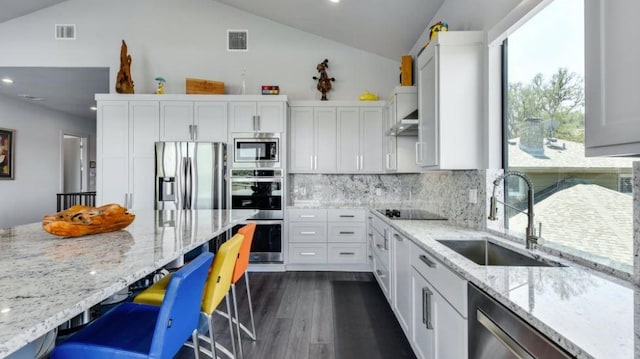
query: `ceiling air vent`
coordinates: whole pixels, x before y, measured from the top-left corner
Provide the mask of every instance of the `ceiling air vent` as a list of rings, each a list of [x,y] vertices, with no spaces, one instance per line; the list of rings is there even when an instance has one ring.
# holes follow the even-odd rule
[[[56,24],[55,27],[55,39],[58,40],[75,40],[76,38],[76,28],[75,24]]]
[[[248,51],[248,30],[227,30],[227,51]]]

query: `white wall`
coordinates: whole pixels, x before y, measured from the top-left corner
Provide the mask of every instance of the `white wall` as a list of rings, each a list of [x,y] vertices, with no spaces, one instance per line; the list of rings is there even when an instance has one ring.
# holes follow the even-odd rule
[[[62,132],[66,132],[92,134],[89,141],[95,141],[95,121],[89,121],[46,109],[22,101],[0,96],[0,127],[16,130],[15,139],[15,180],[0,180],[0,227],[4,227],[41,221],[43,215],[56,212],[56,198],[55,194],[61,191]],[[95,153],[91,153],[89,158],[95,158]]]
[[[0,24],[0,66],[110,66],[110,80],[113,85],[120,65],[119,60],[121,40],[126,40],[133,61],[131,73],[134,80],[136,93],[151,93],[155,88],[155,76],[162,76],[167,80],[166,93],[185,93],[185,77],[225,81],[227,93],[236,94],[240,91],[241,71],[246,68],[247,94],[258,94],[262,85],[279,85],[281,92],[294,100],[312,100],[321,98],[312,77],[317,75],[316,65],[325,58],[329,59],[329,75],[337,79],[328,96],[330,100],[356,100],[365,89],[386,97],[397,83],[400,63],[264,19],[211,0],[109,0],[70,0],[29,15]],[[249,52],[226,52],[226,33],[227,29],[247,29],[249,33]],[[77,41],[54,41],[54,27],[56,23],[77,25]]]

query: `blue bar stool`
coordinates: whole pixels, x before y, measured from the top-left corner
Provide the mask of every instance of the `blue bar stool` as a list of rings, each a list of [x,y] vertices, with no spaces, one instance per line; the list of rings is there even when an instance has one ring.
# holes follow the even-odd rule
[[[51,355],[51,359],[71,358],[173,358],[190,336],[193,339],[195,358],[199,358],[199,349],[197,337],[197,328],[199,320],[199,310],[203,295],[204,285],[213,257],[212,253],[203,253],[173,275],[167,289],[161,306],[131,303],[124,303],[113,309],[55,348]]]

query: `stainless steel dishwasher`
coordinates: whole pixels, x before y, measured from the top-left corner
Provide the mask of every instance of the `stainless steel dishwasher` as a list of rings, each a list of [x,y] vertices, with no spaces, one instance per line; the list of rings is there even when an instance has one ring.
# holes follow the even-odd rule
[[[551,341],[541,333],[518,317],[508,309],[496,301],[474,285],[469,284],[468,291],[468,317],[469,359],[479,359],[542,358],[546,359],[563,358],[574,358],[561,348]]]

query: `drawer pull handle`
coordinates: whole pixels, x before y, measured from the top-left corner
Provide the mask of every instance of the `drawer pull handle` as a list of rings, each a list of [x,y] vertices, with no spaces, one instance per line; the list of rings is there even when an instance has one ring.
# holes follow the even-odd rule
[[[376,272],[380,278],[383,278],[387,276],[381,271],[377,269],[376,268]]]
[[[426,326],[426,329],[433,329],[433,326],[431,318],[431,298],[433,294],[427,287],[423,287],[422,291],[423,301],[423,324],[427,325]]]
[[[368,233],[369,238],[370,237],[373,237],[373,233]]]
[[[355,252],[341,252],[338,254],[343,255],[355,255]]]
[[[403,241],[403,238],[399,235],[395,233],[394,232],[393,236],[396,240],[401,241]]]
[[[303,256],[315,256],[316,254],[316,252],[301,252],[300,255]]]
[[[314,235],[317,233],[313,231],[303,231],[299,233],[302,235]]]
[[[422,262],[424,262],[427,266],[431,268],[435,268],[436,267],[436,263],[431,260],[424,255],[420,255],[419,258]]]
[[[384,246],[385,245],[377,244],[375,245],[380,249],[385,249]]]
[[[353,218],[356,216],[354,215],[340,215],[340,218]]]
[[[340,232],[339,233],[339,234],[344,235],[352,235],[356,233],[352,231],[342,231]]]
[[[368,255],[369,260],[370,259],[373,259],[373,256],[372,255]]]
[[[317,216],[313,215],[300,215],[300,218],[314,218]]]

